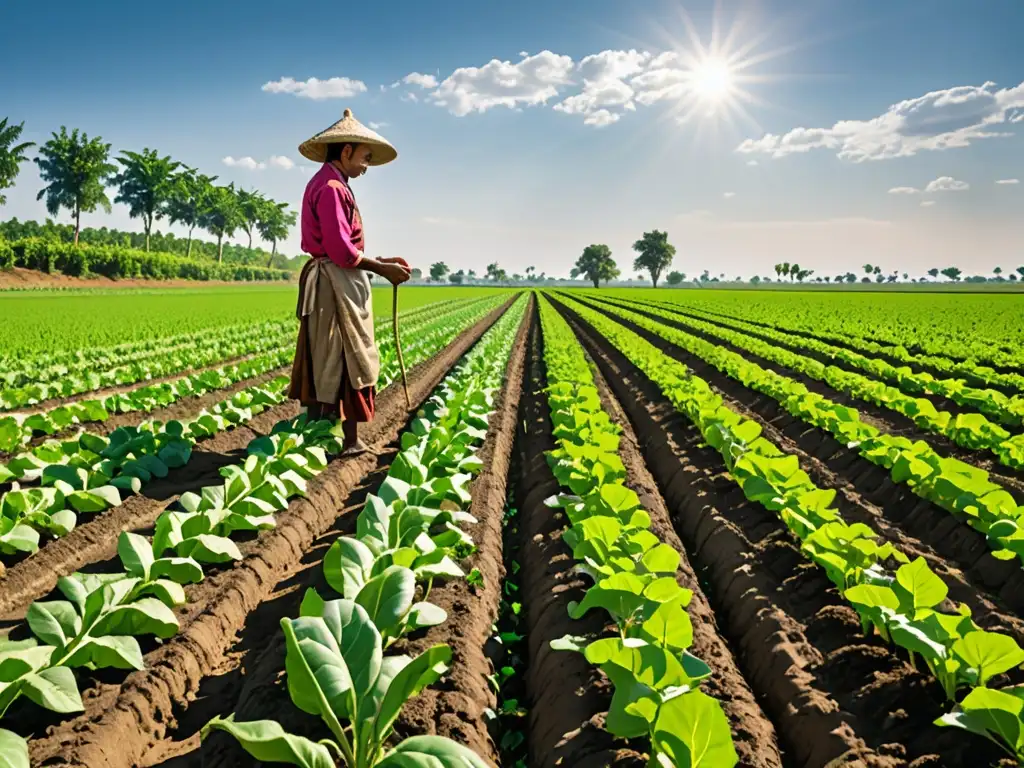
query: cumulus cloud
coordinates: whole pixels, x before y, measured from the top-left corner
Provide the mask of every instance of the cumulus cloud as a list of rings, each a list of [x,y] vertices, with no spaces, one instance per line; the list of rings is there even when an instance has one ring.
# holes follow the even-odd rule
[[[920,191],[914,187],[902,186],[890,188],[887,193],[897,195],[909,195],[916,194]]]
[[[264,170],[269,167],[285,170],[289,170],[295,167],[295,163],[289,158],[285,156],[276,155],[271,157],[266,161],[259,161],[252,157],[248,156],[236,158],[231,156],[227,156],[222,159],[223,164],[230,167],[239,168],[252,171],[259,171]]]
[[[1002,185],[1015,185],[1020,183],[1019,179],[1015,178],[1009,178],[1007,179],[1002,179],[996,180],[995,184]]]
[[[969,189],[970,185],[966,182],[961,181],[949,176],[942,176],[928,183],[924,190],[926,193],[943,192],[952,192],[965,191]]]
[[[231,156],[227,156],[222,159],[223,164],[232,167],[242,168],[248,170],[262,170],[266,167],[265,163],[256,161],[254,158],[248,156],[237,158]]]
[[[424,89],[429,89],[436,88],[438,84],[437,78],[431,74],[427,74],[414,72],[407,75],[398,82],[408,85],[414,85]],[[398,85],[399,83],[394,84]]]
[[[633,103],[634,89],[625,80],[641,73],[651,56],[648,52],[607,50],[583,58],[575,68],[576,74],[583,78],[583,86],[580,92],[555,105],[553,109],[570,114],[583,114],[585,124],[605,125],[618,120],[621,115],[610,111],[607,107],[620,107],[626,110],[636,109]]]
[[[735,151],[750,154],[767,154],[776,158],[822,149],[836,151],[839,158],[856,162],[910,156],[922,151],[933,151],[965,147],[975,140],[1013,135],[997,129],[1010,123],[1019,122],[1024,109],[1024,82],[1014,87],[996,90],[994,82],[987,82],[980,86],[959,86],[936,91],[891,105],[882,115],[866,120],[842,120],[827,128],[797,127],[782,135],[766,134],[758,139],[746,139]]]
[[[326,80],[320,80],[314,77],[303,81],[297,81],[290,77],[284,77],[278,80],[265,83],[262,87],[263,91],[273,93],[290,93],[299,97],[320,100],[339,98],[348,98],[368,90],[364,82],[344,77],[333,77]]]

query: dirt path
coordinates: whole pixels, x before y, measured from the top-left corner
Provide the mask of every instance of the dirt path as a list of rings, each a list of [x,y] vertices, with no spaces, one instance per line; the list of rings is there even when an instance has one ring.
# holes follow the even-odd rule
[[[901,766],[991,764],[1000,758],[986,743],[933,727],[930,722],[947,709],[938,686],[875,639],[864,639],[856,613],[842,601],[822,570],[803,558],[781,521],[761,506],[748,501],[727,475],[720,456],[704,444],[702,436],[624,356],[564,305],[560,309],[572,324],[630,417],[646,462],[665,499],[677,532],[691,557],[725,637],[735,650],[741,671],[777,727],[787,765],[817,768],[824,766]]]
[[[33,765],[127,768],[139,764],[154,743],[163,737],[177,714],[196,695],[204,678],[225,668],[235,636],[245,627],[248,616],[273,593],[274,586],[292,577],[300,569],[304,552],[338,519],[340,503],[377,464],[377,456],[366,454],[335,462],[310,482],[308,496],[295,501],[277,517],[277,527],[242,545],[243,560],[186,589],[190,601],[180,613],[180,634],[146,653],[146,669],[114,682],[107,674],[97,675],[91,685],[84,685],[85,714],[38,733],[30,744]],[[410,389],[415,404],[423,401],[463,354],[509,306],[511,299],[465,332],[434,358],[411,372]],[[400,388],[390,387],[379,396],[377,416],[361,437],[379,450],[396,440],[408,417]]]

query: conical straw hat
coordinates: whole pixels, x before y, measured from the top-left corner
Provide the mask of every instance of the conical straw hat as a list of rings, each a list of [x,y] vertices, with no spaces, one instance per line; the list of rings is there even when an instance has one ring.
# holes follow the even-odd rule
[[[326,162],[327,144],[352,142],[372,145],[370,165],[374,166],[386,164],[397,158],[397,151],[387,140],[354,118],[351,110],[346,108],[342,119],[298,146],[299,152],[308,159],[315,162]]]

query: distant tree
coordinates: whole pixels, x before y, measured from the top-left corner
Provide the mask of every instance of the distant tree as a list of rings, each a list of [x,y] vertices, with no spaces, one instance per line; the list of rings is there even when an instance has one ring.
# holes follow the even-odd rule
[[[937,278],[940,272],[938,268],[932,268],[927,271],[927,274],[931,276],[933,278]]]
[[[206,192],[205,199],[202,204],[201,226],[217,238],[217,263],[223,262],[223,238],[232,236],[237,229],[242,225],[243,217],[240,206],[238,195],[233,185],[225,186],[211,186]]]
[[[824,278],[824,282],[827,283],[831,283],[832,278],[830,277],[832,276],[825,276]],[[821,280],[821,278],[818,278],[818,280]]]
[[[637,270],[645,270],[650,274],[654,288],[657,288],[657,284],[661,274],[672,262],[677,249],[668,242],[667,233],[656,230],[644,233],[641,239],[634,243],[633,250],[639,253],[633,264],[633,268]]]
[[[610,247],[604,244],[593,244],[586,247],[576,262],[570,274],[573,278],[584,276],[592,282],[595,288],[599,287],[600,281],[608,281],[617,278],[620,272],[613,258]]]
[[[37,195],[37,200],[45,197],[47,209],[51,216],[56,216],[62,207],[70,210],[75,222],[73,243],[77,246],[81,227],[81,214],[91,212],[100,206],[109,213],[111,205],[105,191],[105,182],[118,169],[109,162],[110,144],[104,144],[98,136],[90,140],[87,135],[75,128],[70,134],[63,125],[58,133],[54,132],[49,140],[39,148],[39,156],[35,158],[41,176],[46,185]]]
[[[874,274],[876,275],[880,275],[881,273],[881,267],[876,265],[873,270]]]
[[[962,271],[955,267],[948,267],[942,270],[941,269],[941,274],[947,277],[950,281],[959,282]]]
[[[883,283],[885,280],[885,276],[883,276],[883,275],[879,273],[875,275],[875,282],[879,284]]]
[[[813,274],[813,270],[798,270],[796,274],[797,280],[802,283],[808,277]]]
[[[668,284],[673,286],[681,284],[685,280],[686,274],[676,271],[672,271],[667,275],[666,280]]]
[[[267,268],[271,266],[276,255],[276,248],[278,241],[287,237],[289,231],[296,223],[297,217],[295,211],[288,211],[288,203],[277,203],[271,200],[265,200],[259,211],[256,225],[262,239],[272,243],[272,251],[267,263]]]
[[[441,281],[450,271],[448,266],[442,262],[436,262],[430,266],[430,276],[433,281]]]
[[[35,146],[34,142],[26,142],[15,144],[23,132],[24,122],[17,125],[9,125],[7,117],[0,120],[0,206],[7,203],[3,190],[13,187],[20,170],[21,164],[26,160],[25,153],[30,147]]]
[[[997,281],[1001,281],[1003,279],[1001,276],[1003,271],[1001,267],[997,266],[993,269],[993,273]]]
[[[863,268],[866,274],[871,275],[874,269],[874,268],[871,264],[864,264]]]
[[[417,268],[413,268],[411,271],[411,279],[418,280],[422,279],[423,274],[421,269]]]
[[[171,222],[181,224],[188,228],[188,239],[185,257],[190,259],[192,250],[192,237],[194,228],[201,225],[203,206],[209,196],[213,182],[218,178],[200,174],[193,168],[187,168],[176,174],[172,180],[169,196],[166,207],[168,217]]]
[[[847,283],[856,283],[856,276],[853,272],[849,272],[845,274],[845,279]]]
[[[521,274],[515,272],[512,276],[512,281],[516,283],[522,282],[523,278]]]
[[[240,218],[238,227],[244,231],[248,237],[247,247],[252,249],[252,237],[254,229],[256,229],[261,211],[267,201],[258,191],[238,190],[237,195]]]
[[[503,271],[499,269],[497,262],[487,265],[486,272],[487,278],[492,280],[498,282],[500,273]]]
[[[1014,282],[1018,280],[1016,273],[1010,273],[1008,279],[1012,282]]]
[[[455,285],[460,285],[463,283],[465,276],[465,271],[460,269],[458,272],[449,275],[449,282]]]
[[[1022,277],[1020,278],[1024,278],[1024,266],[1021,266],[1016,269],[1016,272]]]
[[[887,282],[891,283],[895,283],[897,281],[898,277],[898,273],[894,272],[887,277]]]
[[[710,277],[709,270],[705,269],[700,278],[700,282],[710,282]]]
[[[123,151],[116,161],[123,166],[122,171],[112,178],[112,183],[120,189],[114,202],[127,204],[131,218],[141,218],[145,239],[145,251],[150,251],[150,236],[154,221],[164,217],[167,204],[171,196],[175,174],[182,164],[172,160],[170,156],[160,157],[155,150],[146,148],[141,152]]]
[[[528,266],[525,271],[527,281],[533,281],[534,277],[535,267],[533,266]]]
[[[762,282],[762,278],[757,275],[755,275],[751,277],[750,282],[751,285],[758,285]]]
[[[468,273],[468,277],[472,279],[475,279],[477,275],[476,274],[475,270],[469,270]]]
[[[861,278],[861,283],[868,283],[868,285],[871,281],[871,279],[870,278],[865,276],[866,277]]]
[[[790,267],[790,271],[789,275],[791,281],[799,275],[802,271],[798,264],[794,263]]]
[[[779,275],[780,279],[784,277],[788,277],[790,270],[790,265],[788,262],[784,262],[777,266],[777,274]]]

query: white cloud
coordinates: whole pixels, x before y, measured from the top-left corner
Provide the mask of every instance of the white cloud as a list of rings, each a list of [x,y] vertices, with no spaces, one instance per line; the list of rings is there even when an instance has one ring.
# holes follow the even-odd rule
[[[236,167],[248,170],[263,170],[266,166],[266,164],[255,160],[254,158],[247,156],[239,158],[235,158],[231,156],[226,156],[221,160],[224,164],[230,167]]]
[[[421,73],[417,72],[413,72],[405,76],[400,82],[407,85],[415,85],[423,89],[432,89],[437,87],[438,83],[437,79],[434,75]]]
[[[460,117],[476,112],[483,112],[498,105],[513,108],[543,104],[556,97],[560,88],[569,84],[573,63],[571,57],[543,51],[535,55],[526,57],[517,63],[493,59],[482,67],[464,67],[456,69],[431,93],[429,99],[433,104],[447,108],[453,114]]]
[[[273,156],[268,160],[269,165],[285,170],[289,170],[295,166],[295,163],[289,158],[285,156]]]
[[[620,119],[621,115],[617,113],[613,113],[606,109],[600,109],[586,114],[584,120],[584,124],[597,126],[599,127],[609,125],[616,122]]]
[[[386,127],[390,124],[386,122],[372,122],[372,121],[367,124],[371,129],[377,131]]]
[[[888,194],[901,195],[908,195],[917,194],[920,190],[913,187],[903,186],[895,187],[888,190]]]
[[[928,193],[941,192],[950,192],[965,191],[971,188],[969,184],[949,176],[943,176],[933,180],[925,187],[924,192]]]
[[[570,114],[585,114],[584,124],[605,125],[618,120],[621,115],[610,111],[607,107],[620,107],[627,110],[635,110],[633,102],[634,89],[624,80],[640,73],[651,57],[649,53],[633,50],[627,51],[607,50],[586,57],[580,61],[575,70],[583,79],[582,91],[555,105],[553,109]]]
[[[368,90],[364,82],[344,77],[333,77],[326,80],[320,80],[314,77],[304,81],[297,81],[290,77],[284,77],[279,80],[265,83],[262,87],[262,91],[274,93],[290,93],[303,98],[318,100],[337,98],[348,98]]]
[[[728,191],[723,193],[723,198],[727,199],[732,198],[736,196],[736,193],[732,191]]]
[[[529,52],[524,50],[523,51],[519,51],[518,54],[521,58],[525,58],[529,56]]]
[[[934,151],[968,146],[974,140],[1012,135],[995,130],[998,126],[1019,121],[1018,109],[1024,109],[1024,82],[1014,87],[995,90],[995,83],[987,82],[981,86],[960,86],[936,91],[892,105],[881,115],[868,120],[842,120],[827,128],[796,128],[782,135],[766,134],[759,139],[747,139],[737,147],[737,152],[769,154],[776,158],[817,149],[837,150],[838,157],[855,162],[909,156],[921,151]]]
[[[996,180],[995,184],[1002,185],[1015,185],[1020,183],[1019,179],[1015,178],[1009,178],[1007,179],[1002,179]]]
[[[759,164],[760,163],[756,160],[752,159],[745,163],[749,166],[758,166]]]
[[[923,200],[920,204],[921,207],[927,207],[934,206],[936,202],[935,200]]]

